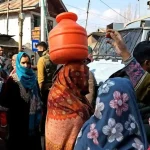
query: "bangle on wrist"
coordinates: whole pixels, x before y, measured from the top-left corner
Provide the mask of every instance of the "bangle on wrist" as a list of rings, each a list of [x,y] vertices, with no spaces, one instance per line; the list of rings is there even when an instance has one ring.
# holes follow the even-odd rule
[[[123,61],[123,62],[127,62],[132,56],[130,53],[129,57],[124,60]]]
[[[129,63],[130,65],[130,63],[134,58],[131,54],[130,57],[124,61],[123,62],[125,65],[126,67]]]

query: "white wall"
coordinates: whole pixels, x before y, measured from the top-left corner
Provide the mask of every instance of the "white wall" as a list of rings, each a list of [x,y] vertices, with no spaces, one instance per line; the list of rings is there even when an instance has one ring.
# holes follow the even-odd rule
[[[26,14],[25,17],[23,28],[23,44],[30,43],[31,43],[31,14]]]
[[[25,14],[25,18],[23,24],[23,45],[28,44],[26,43],[31,43],[31,32],[32,28],[31,30],[32,25],[31,22],[32,14],[40,16],[40,14],[39,13],[31,12],[32,13],[27,13]],[[19,39],[19,28],[18,19],[18,15],[17,13],[15,14],[11,14],[9,17],[9,30],[8,34],[10,35],[14,35],[13,39],[14,38],[18,43]],[[7,34],[7,30],[6,32],[7,26],[7,22],[6,15],[1,15],[0,18],[0,34]],[[53,20],[53,26],[57,26],[55,25],[57,24],[55,18],[49,17],[47,17],[48,19]]]
[[[17,14],[13,14],[12,16],[12,13],[9,17],[9,30],[8,34],[10,35],[14,35],[13,39],[14,38],[18,43],[19,39],[19,31],[18,16]],[[25,17],[23,25],[23,44],[30,43],[31,43],[31,14],[27,13],[29,14],[25,14]],[[0,33],[3,34],[7,34],[6,27],[7,29],[7,25],[6,14],[4,17],[4,14],[1,18],[0,16]]]

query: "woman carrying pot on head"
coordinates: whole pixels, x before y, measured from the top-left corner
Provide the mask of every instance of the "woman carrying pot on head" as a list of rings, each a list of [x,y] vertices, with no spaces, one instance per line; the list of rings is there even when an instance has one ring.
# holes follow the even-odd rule
[[[79,61],[80,62],[71,62],[67,64],[63,65],[63,66],[57,74],[54,81],[53,85],[50,90],[48,98],[47,114],[45,131],[46,139],[46,150],[72,150],[74,146],[76,138],[80,129],[85,121],[89,118],[93,111],[91,106],[85,96],[88,92],[88,82],[89,72],[88,68],[84,63]]]

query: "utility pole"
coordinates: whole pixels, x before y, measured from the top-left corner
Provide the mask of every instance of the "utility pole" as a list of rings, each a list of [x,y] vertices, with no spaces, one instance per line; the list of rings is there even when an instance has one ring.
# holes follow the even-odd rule
[[[86,21],[85,30],[87,27],[88,20],[89,10],[90,4],[90,0],[88,2],[87,10],[87,14]]]
[[[8,35],[9,29],[9,0],[7,2],[7,30],[6,28],[7,32],[7,36]]]
[[[19,52],[22,51],[22,44],[23,30],[23,22],[24,18],[23,9],[23,0],[20,0],[20,8],[19,21],[19,51],[18,49]]]
[[[46,4],[45,0],[41,0],[40,3],[41,1],[41,41],[46,41],[46,36],[45,25],[46,27],[45,20],[45,16],[46,18],[45,13],[45,5],[46,7],[45,3]]]

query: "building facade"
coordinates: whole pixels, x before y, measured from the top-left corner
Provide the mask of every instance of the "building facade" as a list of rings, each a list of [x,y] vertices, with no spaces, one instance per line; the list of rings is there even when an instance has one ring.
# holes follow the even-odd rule
[[[23,3],[24,20],[23,25],[23,45],[25,45],[29,43],[31,44],[32,39],[40,39],[40,5],[39,0],[24,0]],[[17,41],[19,41],[19,14],[20,0],[11,0],[9,5],[9,9],[8,9],[8,5],[7,1],[5,2],[0,3],[0,33],[3,34],[7,34],[7,22],[8,24],[8,34],[14,36],[13,38]],[[47,0],[47,7],[46,14],[47,26],[48,32],[57,24],[55,18],[59,13],[67,11],[66,7],[64,5],[61,0],[50,0],[52,1]],[[8,10],[9,10],[9,17],[7,20],[7,14]]]

